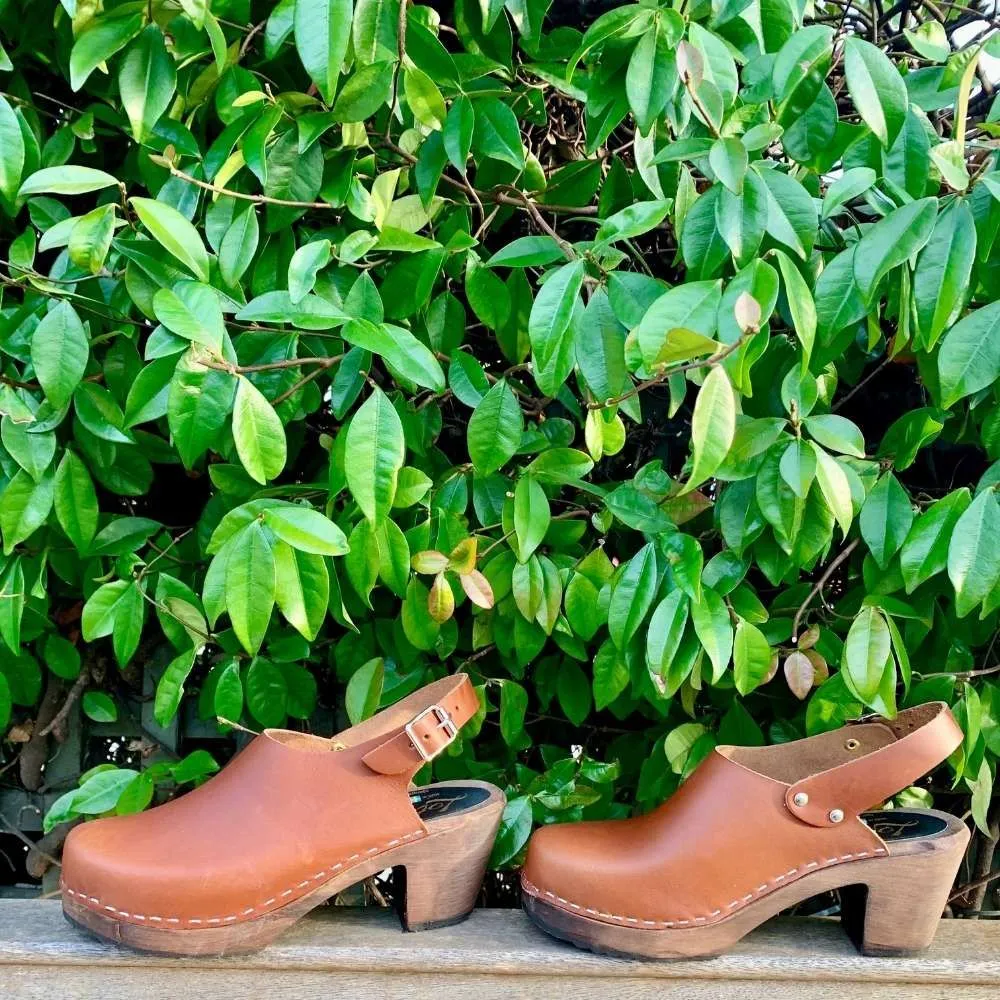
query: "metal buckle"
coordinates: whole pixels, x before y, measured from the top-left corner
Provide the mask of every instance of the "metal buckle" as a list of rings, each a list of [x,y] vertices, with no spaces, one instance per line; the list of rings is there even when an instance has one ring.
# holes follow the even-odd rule
[[[413,746],[425,762],[430,762],[454,740],[458,733],[458,728],[447,710],[436,704],[422,711],[407,724],[404,729]],[[433,715],[438,723],[435,728],[444,730],[448,740],[435,750],[429,753],[414,731],[414,727],[421,721],[429,715]]]

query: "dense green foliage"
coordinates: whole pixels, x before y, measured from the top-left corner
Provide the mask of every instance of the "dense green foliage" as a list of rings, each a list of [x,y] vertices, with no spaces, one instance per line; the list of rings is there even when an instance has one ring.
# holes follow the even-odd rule
[[[0,724],[23,732],[48,676],[83,680],[85,712],[106,721],[127,678],[99,674],[93,657],[112,655],[123,670],[168,643],[173,655],[155,690],[155,717],[166,724],[191,697],[201,715],[255,727],[303,724],[321,697],[356,721],[445,671],[470,670],[483,691],[484,711],[434,767],[437,775],[492,777],[511,794],[495,864],[514,862],[534,821],[624,814],[658,804],[717,742],[783,741],[930,699],[950,701],[967,735],[934,792],[985,829],[1000,741],[1000,689],[994,681],[1000,590],[1000,184],[995,142],[1000,115],[975,74],[982,55],[1000,52],[987,24],[952,52],[965,7],[802,4],[794,0],[648,0],[561,19],[548,0],[460,0],[439,9],[391,0],[0,0],[0,441],[2,562]],[[160,783],[197,780],[215,765],[203,755],[180,766],[89,774],[49,818],[144,808]]]

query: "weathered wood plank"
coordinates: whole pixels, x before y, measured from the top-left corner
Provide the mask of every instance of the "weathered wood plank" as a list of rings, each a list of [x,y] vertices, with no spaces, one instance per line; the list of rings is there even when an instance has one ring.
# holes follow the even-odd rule
[[[17,1000],[82,1000],[111,997],[121,1000],[153,1000],[186,996],[217,1000],[264,995],[281,1000],[349,1000],[368,995],[384,1000],[436,1000],[443,992],[456,1000],[533,997],[543,1000],[644,1000],[665,995],[697,1000],[737,997],[742,1000],[885,1000],[995,997],[1000,976],[1000,925],[988,922],[944,921],[933,949],[913,958],[874,959],[858,956],[835,921],[803,919],[778,920],[752,934],[730,953],[716,959],[673,962],[638,962],[594,956],[545,937],[517,911],[478,911],[466,924],[431,932],[404,935],[392,914],[327,908],[302,921],[275,945],[254,955],[212,959],[174,959],[136,954],[84,936],[63,920],[58,901],[10,900],[0,904],[0,995]]]

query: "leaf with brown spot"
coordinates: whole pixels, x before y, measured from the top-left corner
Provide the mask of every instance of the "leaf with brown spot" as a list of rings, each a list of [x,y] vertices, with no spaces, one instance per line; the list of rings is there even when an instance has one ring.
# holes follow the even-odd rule
[[[815,671],[813,663],[804,652],[794,651],[784,661],[784,674],[790,690],[798,699],[802,700],[806,698],[813,686]]]
[[[814,649],[807,649],[805,654],[812,664],[814,668],[814,673],[813,682],[814,686],[818,686],[828,679],[829,675],[829,668],[826,659]]]
[[[459,579],[464,591],[472,603],[484,609],[491,609],[494,605],[494,595],[490,583],[482,573],[474,569],[469,573],[460,575]]]

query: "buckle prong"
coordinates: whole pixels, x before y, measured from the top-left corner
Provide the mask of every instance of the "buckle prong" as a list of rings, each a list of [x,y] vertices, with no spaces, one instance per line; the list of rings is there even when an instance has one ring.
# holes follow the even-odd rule
[[[447,710],[435,703],[417,714],[404,728],[411,743],[425,762],[430,762],[455,740],[458,733],[458,728]],[[430,751],[426,748],[414,731],[414,727],[428,716],[434,716],[437,722],[436,729],[443,729],[448,739],[439,747]]]

